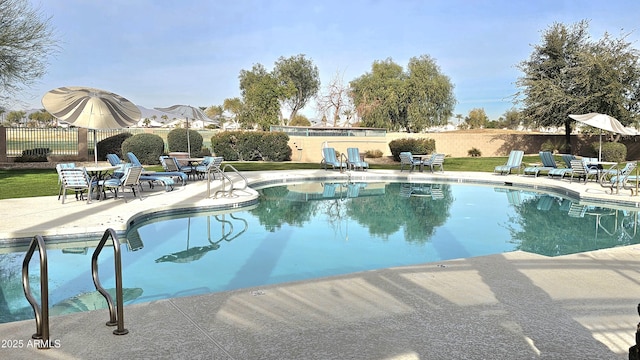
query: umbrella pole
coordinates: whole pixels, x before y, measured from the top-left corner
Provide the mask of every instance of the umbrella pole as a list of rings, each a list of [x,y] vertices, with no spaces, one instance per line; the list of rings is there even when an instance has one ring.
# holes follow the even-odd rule
[[[600,131],[599,142],[599,154],[598,161],[602,161],[601,156],[602,139],[602,130]]]
[[[93,129],[94,139],[94,163],[97,164],[97,130],[95,129]]]
[[[186,117],[186,121],[187,139],[188,149],[189,157],[191,157],[190,139],[189,128],[189,122],[188,117]]]

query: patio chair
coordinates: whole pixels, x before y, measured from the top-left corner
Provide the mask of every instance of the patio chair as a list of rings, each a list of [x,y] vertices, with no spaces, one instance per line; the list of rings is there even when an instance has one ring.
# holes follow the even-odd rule
[[[598,169],[594,168],[589,168],[585,162],[581,159],[576,159],[572,160],[571,159],[570,182],[575,178],[579,178],[577,180],[584,179],[586,185],[589,178],[597,178],[599,173]]]
[[[121,160],[116,154],[110,153],[106,155],[106,157],[107,161],[113,166],[118,166],[121,168],[117,170],[114,170],[113,175],[115,177],[121,177],[124,175],[126,163]]]
[[[512,150],[510,153],[506,164],[497,166],[494,168],[494,173],[504,174],[502,175],[510,174],[513,169],[518,169],[518,173],[522,165],[522,159],[525,151],[519,150]]]
[[[75,163],[60,163],[56,165],[56,170],[58,174],[58,185],[60,186],[58,199],[59,201],[62,193],[62,184],[61,169],[66,168],[75,168]]]
[[[355,170],[359,168],[364,171],[365,171],[369,168],[369,164],[361,159],[360,153],[359,152],[359,148],[350,147],[352,148],[347,148],[347,156],[348,160],[347,161],[350,169]]]
[[[167,156],[160,156],[160,161],[163,167],[165,176],[170,176],[179,177],[182,181],[183,186],[185,185],[189,175],[193,172],[193,167],[189,166],[181,166],[177,159],[175,157]]]
[[[539,154],[542,164],[542,166],[532,166],[526,167],[523,171],[523,175],[534,175],[534,178],[538,176],[540,172],[548,172],[552,170],[557,169],[557,164],[554,158],[552,153],[548,151],[540,151]]]
[[[637,168],[637,161],[630,161],[632,162],[627,162],[623,168],[613,174],[612,170],[609,170],[604,174],[601,175],[604,177],[608,175],[609,177],[608,181],[601,181],[601,186],[605,187],[610,189],[611,193],[613,194],[615,188],[616,194],[620,188],[631,190],[632,195],[634,195],[634,191],[636,187],[636,180],[640,180],[637,175],[633,175],[633,171]]]
[[[97,186],[97,183],[91,181],[89,176],[84,168],[73,167],[75,168],[60,168],[59,175],[61,186],[58,198],[59,200],[62,196],[62,202],[64,205],[67,190],[72,190],[76,192],[76,200],[84,200],[83,194],[86,190],[88,193],[87,198],[87,203],[91,203],[92,193],[92,189]]]
[[[140,179],[142,181],[147,181],[152,189],[153,187],[153,183],[157,181],[161,183],[165,186],[165,190],[168,191],[174,190],[173,189],[174,182],[173,177],[181,177],[183,186],[186,184],[186,174],[175,173],[167,172],[152,172],[145,174],[141,174]],[[127,155],[131,164],[135,167],[139,167],[142,169],[141,172],[145,171],[142,165],[136,155],[131,152],[128,152]]]
[[[433,173],[434,171],[434,167],[440,167],[440,172],[444,172],[443,168],[443,164],[445,159],[445,154],[435,153],[427,160],[423,160],[421,167],[421,169],[427,166],[429,166],[431,172]]]
[[[558,167],[554,169],[549,170],[548,175],[548,176],[554,178],[552,177],[559,176],[561,180],[565,176],[570,175],[571,171],[571,161],[577,158],[573,155],[569,154],[562,154],[561,157],[564,163],[565,163],[565,167],[563,168]]]
[[[335,149],[333,148],[323,148],[322,150],[323,154],[323,158],[322,163],[324,165],[324,169],[327,170],[327,167],[331,165],[333,169],[339,168],[338,169],[342,170],[342,168],[347,168],[347,164],[341,161],[338,161]]]
[[[213,176],[210,180],[215,179],[215,174],[221,172],[220,167],[225,158],[221,157],[206,156],[201,164],[195,167],[195,170],[199,177],[205,178],[209,173],[213,172]]]
[[[125,169],[125,174],[120,178],[113,178],[105,180],[99,182],[99,185],[104,189],[106,188],[114,190],[115,194],[115,199],[119,198],[118,197],[118,189],[122,190],[124,200],[126,203],[126,198],[124,194],[126,188],[129,188],[133,194],[134,197],[137,197],[136,192],[137,187],[140,191],[140,200],[142,200],[142,188],[140,183],[141,179],[142,167],[138,166],[130,166]]]
[[[421,158],[416,157],[415,158],[411,152],[402,152],[399,154],[400,160],[400,168],[402,173],[404,166],[408,166],[410,168],[410,172],[412,172],[416,166],[422,166],[422,162]]]

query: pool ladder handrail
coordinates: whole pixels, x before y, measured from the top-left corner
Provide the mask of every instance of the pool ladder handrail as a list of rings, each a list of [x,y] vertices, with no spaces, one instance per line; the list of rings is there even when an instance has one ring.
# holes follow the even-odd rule
[[[105,324],[108,326],[113,326],[117,325],[117,329],[112,332],[116,335],[124,335],[128,333],[128,330],[124,328],[123,305],[122,272],[120,244],[116,233],[112,228],[108,228],[103,235],[92,256],[91,269],[93,281],[97,291],[104,296],[108,305],[110,316],[110,320]],[[112,241],[114,252],[116,296],[116,309],[114,310],[113,300],[108,292],[101,285],[98,274],[98,257],[106,242],[110,237]]]
[[[339,161],[340,163],[340,173],[348,172],[350,175],[350,169],[349,165],[348,158],[343,152],[342,154],[341,152]],[[344,170],[342,164],[345,164]]]
[[[22,283],[25,296],[34,310],[36,323],[36,333],[32,335],[32,339],[40,339],[44,340],[38,346],[39,349],[49,349],[49,320],[48,297],[48,266],[46,249],[43,237],[39,235],[35,235],[31,242],[28,250],[23,261],[22,270]],[[32,294],[29,282],[29,263],[37,246],[39,248],[40,268],[40,309],[36,300]]]
[[[214,198],[218,193],[222,193],[226,194],[226,197],[231,197],[234,190],[242,190],[246,189],[248,185],[248,181],[245,176],[240,173],[232,164],[226,164],[218,171],[215,171],[221,175],[222,183],[222,188],[214,193]],[[240,187],[235,187],[233,180],[227,175],[226,170],[227,168],[231,168],[235,174],[241,177],[243,181],[243,185]],[[207,197],[211,197],[209,183]],[[229,186],[227,190],[227,180],[229,184]]]

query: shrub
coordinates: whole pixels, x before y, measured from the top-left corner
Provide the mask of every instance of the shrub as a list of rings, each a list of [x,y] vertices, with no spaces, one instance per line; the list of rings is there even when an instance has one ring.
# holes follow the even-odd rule
[[[607,142],[602,144],[602,153],[601,151],[603,161],[624,162],[626,159],[627,153],[627,149],[625,144],[617,142]],[[594,152],[594,157],[598,157],[599,143],[593,143],[592,145]]]
[[[158,135],[153,134],[141,133],[128,138],[122,144],[121,151],[122,155],[132,151],[135,154],[142,164],[159,164],[159,158],[164,152],[164,140]]]
[[[434,152],[436,147],[434,139],[424,138],[406,138],[402,139],[398,139],[394,140],[389,143],[389,147],[395,161],[400,161],[399,154],[402,152],[411,152],[414,154],[428,154]]]
[[[480,157],[482,155],[480,150],[474,147],[475,148],[471,148],[473,149],[468,150],[468,155],[472,157]]]
[[[291,158],[292,151],[288,144],[289,137],[286,133],[280,132],[256,132],[234,131],[225,131],[214,135],[211,140],[213,151],[217,156],[222,156],[225,160],[232,161],[254,161],[258,160],[271,161],[289,161]]]
[[[383,152],[380,150],[375,149],[377,150],[366,150],[364,154],[366,158],[380,158],[383,156]]]
[[[202,148],[203,140],[202,136],[196,131],[192,129],[188,129],[189,138],[187,141],[187,129],[181,128],[177,128],[170,131],[167,136],[168,147],[170,152],[187,152],[189,147],[188,148],[188,143],[190,143],[191,152],[191,156],[199,155],[199,153]]]
[[[121,151],[122,147],[122,143],[127,139],[133,136],[132,133],[124,132],[110,137],[106,138],[101,141],[97,143],[97,152],[99,160],[105,160],[107,154],[112,153],[118,155],[118,157],[122,159],[124,157]]]
[[[21,156],[15,158],[15,162],[48,162],[47,156],[50,152],[50,148],[35,148],[31,149],[23,150]]]
[[[555,153],[558,148],[551,140],[552,139],[547,139],[542,145],[541,143],[540,151],[546,151],[550,152]]]

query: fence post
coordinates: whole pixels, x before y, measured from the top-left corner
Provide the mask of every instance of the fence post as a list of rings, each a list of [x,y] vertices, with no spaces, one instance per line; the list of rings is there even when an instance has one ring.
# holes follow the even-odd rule
[[[7,140],[6,127],[0,126],[0,162],[6,162],[8,161],[7,150]]]
[[[82,161],[88,161],[89,159],[88,144],[88,129],[86,128],[77,128],[78,140],[78,158]]]

